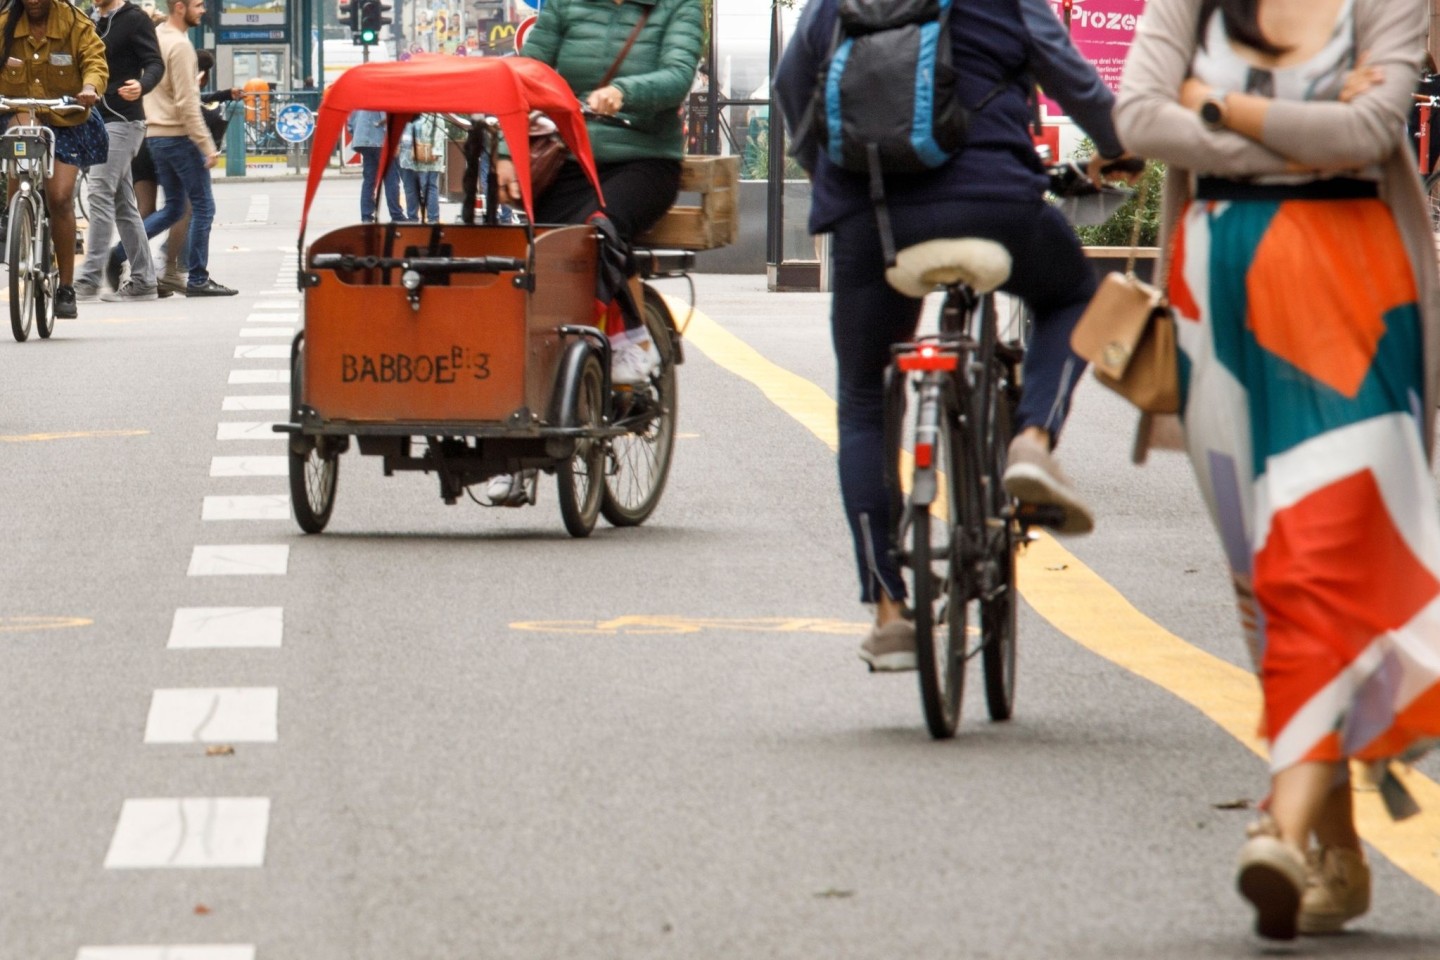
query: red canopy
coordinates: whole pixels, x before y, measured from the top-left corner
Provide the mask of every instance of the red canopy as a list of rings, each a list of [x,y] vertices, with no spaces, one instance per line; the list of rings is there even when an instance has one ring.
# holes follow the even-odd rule
[[[395,150],[405,125],[420,112],[483,113],[496,116],[509,147],[527,214],[533,222],[528,127],[530,110],[541,110],[554,122],[561,137],[572,150],[603,201],[579,101],[567,82],[547,64],[525,57],[479,58],[422,54],[402,62],[374,62],[351,67],[326,89],[319,111],[300,226],[302,239],[312,201],[350,111],[361,109],[383,111],[391,116],[387,144],[381,149],[382,170]]]

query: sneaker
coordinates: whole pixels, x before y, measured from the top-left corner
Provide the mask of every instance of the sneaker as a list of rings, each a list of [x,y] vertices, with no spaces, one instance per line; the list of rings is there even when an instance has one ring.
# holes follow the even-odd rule
[[[651,374],[660,366],[661,360],[659,352],[648,338],[642,344],[626,341],[612,349],[611,364],[611,385],[632,386],[645,384],[649,379]]]
[[[54,316],[58,319],[75,319],[79,316],[76,305],[76,291],[72,285],[59,285],[56,289],[54,296]]]
[[[502,474],[494,476],[487,483],[486,490],[487,506],[518,507],[536,503],[536,482],[538,470],[531,469],[512,474]]]
[[[1361,851],[1342,848],[1321,846],[1311,851],[1308,858],[1307,884],[1301,900],[1298,928],[1302,934],[1330,934],[1340,932],[1345,923],[1366,913],[1370,905],[1371,873]]]
[[[1082,534],[1090,532],[1094,527],[1093,513],[1074,489],[1070,481],[1060,469],[1052,454],[1030,436],[1020,434],[1013,439],[1009,448],[1007,466],[1003,476],[1003,485],[1006,492],[1022,503],[1055,506],[1064,509],[1065,518],[1056,528],[1056,532],[1064,534]]]
[[[116,244],[111,250],[105,265],[105,280],[110,288],[117,291],[121,288],[123,270],[126,260],[123,248],[120,244]]]
[[[1236,882],[1240,894],[1253,905],[1256,911],[1255,932],[1263,941],[1293,941],[1297,935],[1302,894],[1306,887],[1307,872],[1305,859],[1299,850],[1275,836],[1262,834],[1250,838],[1241,848]]]
[[[159,298],[157,289],[153,287],[147,289],[140,286],[135,279],[125,281],[115,292],[107,291],[99,296],[100,301],[113,302],[153,301]]]
[[[903,619],[890,622],[883,627],[873,626],[860,647],[859,655],[870,667],[871,672],[899,672],[917,669],[916,654],[915,628],[912,621]]]
[[[231,296],[237,295],[238,291],[220,284],[211,279],[207,279],[203,284],[187,284],[185,291],[187,297],[208,297]]]
[[[99,300],[99,290],[97,286],[78,279],[73,285],[76,302],[94,302]]]

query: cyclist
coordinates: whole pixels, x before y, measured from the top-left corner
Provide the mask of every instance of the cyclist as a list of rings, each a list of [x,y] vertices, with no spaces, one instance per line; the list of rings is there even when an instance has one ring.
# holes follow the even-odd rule
[[[1114,96],[1074,46],[1046,0],[965,0],[949,12],[953,61],[963,102],[986,106],[973,112],[967,146],[940,168],[920,175],[886,176],[884,187],[898,249],[929,239],[966,236],[990,239],[1007,247],[1015,263],[1004,291],[1024,298],[1036,316],[1023,371],[1024,388],[1005,475],[1006,489],[1024,501],[1056,505],[1064,510],[1063,532],[1084,533],[1093,526],[1091,513],[1050,455],[1085,363],[1069,348],[1069,335],[1097,284],[1069,222],[1042,198],[1048,182],[1030,137],[1030,92],[1036,80],[1079,123],[1099,149],[1089,168],[1094,179],[1103,165],[1125,156],[1110,117]],[[891,550],[893,520],[884,478],[883,378],[893,344],[913,337],[922,304],[891,289],[884,277],[884,262],[866,175],[842,171],[811,144],[809,155],[796,156],[814,179],[809,230],[833,233],[832,336],[837,357],[840,485],[859,568],[862,602],[875,604],[875,622],[859,654],[875,671],[915,668],[914,627],[904,615],[905,588]],[[792,134],[810,102],[834,38],[839,0],[816,0],[806,6],[776,74],[776,95]]]
[[[6,63],[0,75],[0,96],[44,99],[71,96],[88,108],[97,103],[109,77],[105,47],[91,20],[66,0],[12,0],[4,20],[3,35]],[[93,110],[60,114],[39,110],[37,118],[55,132],[55,170],[46,184],[46,198],[60,283],[53,297],[56,318],[76,318],[77,312],[73,285],[76,229],[73,196],[79,167],[104,163],[108,153],[108,138],[104,122]],[[2,119],[6,127],[14,118],[13,114]]]

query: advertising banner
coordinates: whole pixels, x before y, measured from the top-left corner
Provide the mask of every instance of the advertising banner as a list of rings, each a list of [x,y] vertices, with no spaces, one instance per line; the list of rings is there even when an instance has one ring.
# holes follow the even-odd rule
[[[1069,5],[1063,0],[1049,0],[1057,16],[1064,21],[1068,5],[1071,36],[1080,53],[1095,65],[1103,81],[1114,91],[1118,90],[1125,60],[1146,0],[1074,0]],[[1047,97],[1045,102],[1049,115],[1054,116],[1064,112]]]
[[[286,0],[221,0],[217,41],[223,43],[285,42],[288,38]]]

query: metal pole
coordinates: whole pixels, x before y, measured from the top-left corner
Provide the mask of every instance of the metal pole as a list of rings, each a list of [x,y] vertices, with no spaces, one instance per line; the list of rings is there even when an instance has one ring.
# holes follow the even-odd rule
[[[708,127],[705,138],[705,152],[711,155],[720,155],[720,148],[717,85],[718,72],[716,30],[716,22],[713,1],[710,7],[709,40],[706,56],[707,72],[707,83],[705,95],[707,106]]]
[[[767,112],[768,154],[767,215],[767,264],[779,265],[784,259],[784,168],[785,164],[783,123],[775,106],[774,80],[779,64],[782,45],[782,22],[780,5],[776,2],[772,7],[769,68],[770,79]]]

